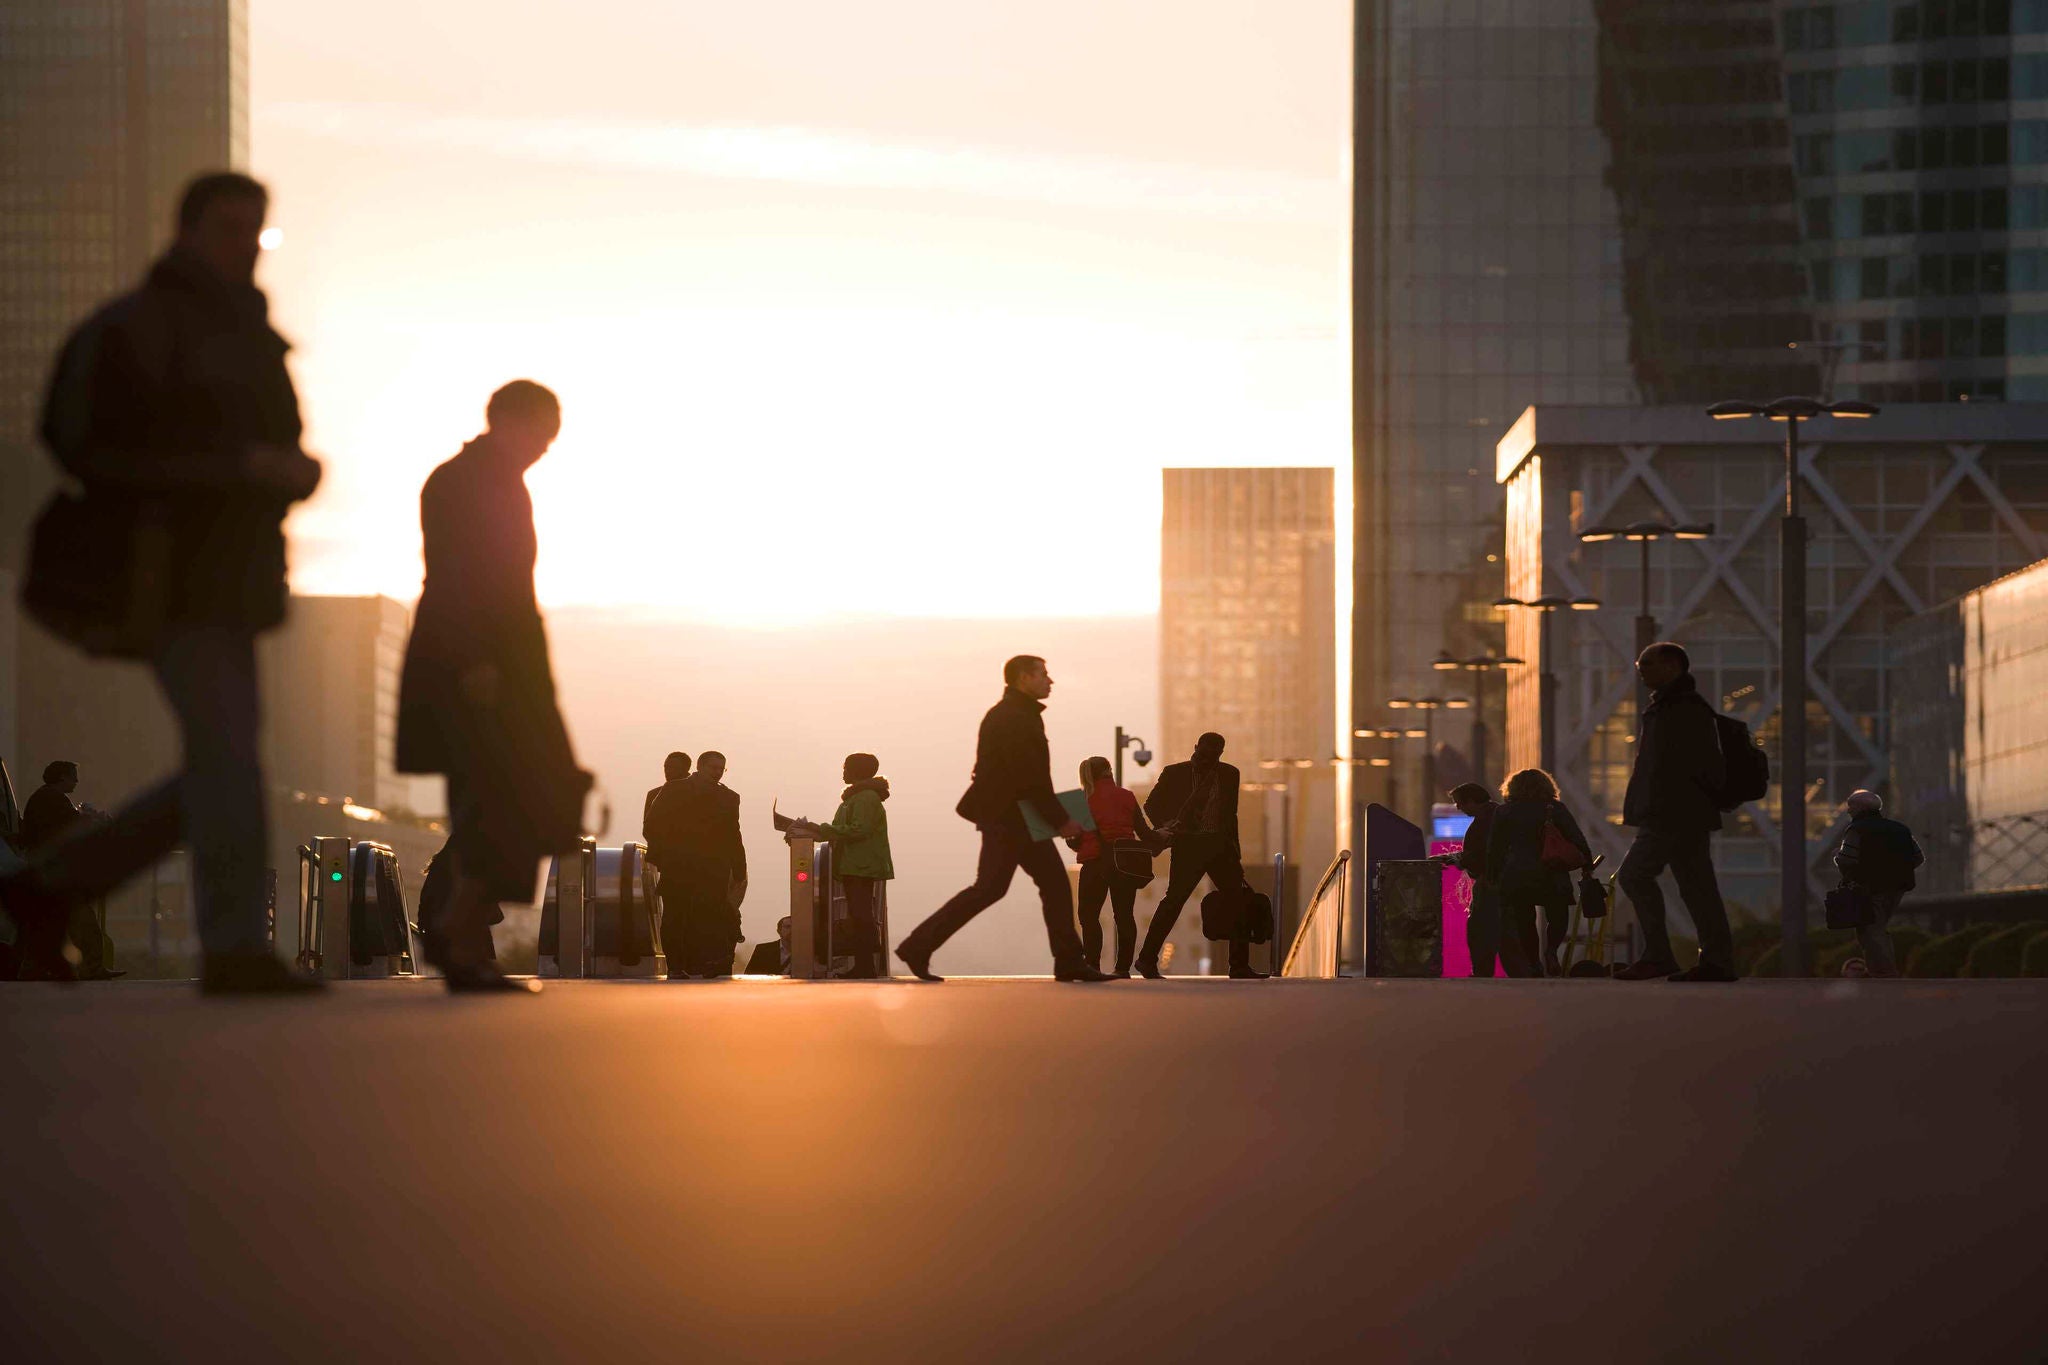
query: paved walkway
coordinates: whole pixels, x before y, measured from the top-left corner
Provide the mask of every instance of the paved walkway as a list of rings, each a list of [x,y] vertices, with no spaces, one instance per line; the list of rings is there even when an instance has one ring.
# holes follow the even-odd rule
[[[423,983],[353,983],[316,1002],[216,1003],[167,984],[0,988],[0,1018],[14,1074],[0,1142],[0,1353],[10,1360],[1073,1360],[1718,1360],[2038,1359],[2048,1342],[2048,983],[1748,983],[1729,989],[1583,982],[1059,985],[1016,980],[913,984],[567,984],[532,1000],[451,1000]]]

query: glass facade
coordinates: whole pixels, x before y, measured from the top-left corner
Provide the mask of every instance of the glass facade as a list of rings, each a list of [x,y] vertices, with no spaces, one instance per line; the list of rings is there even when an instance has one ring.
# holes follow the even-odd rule
[[[2041,697],[2048,692],[2048,563],[2039,563],[1944,605],[1913,621],[1905,634],[1910,661],[1893,702],[1894,728],[1904,741],[1893,753],[1897,813],[1914,827],[1930,860],[1921,880],[1923,890],[1941,892],[1993,891],[2048,882],[2048,724]]]
[[[195,172],[247,164],[246,0],[12,0],[0,8],[0,478],[13,494],[0,505],[0,550],[18,563],[23,530],[51,479],[33,429],[52,360],[67,331],[134,278],[169,238],[178,192]]]
[[[1559,692],[1558,778],[1568,800],[1607,831],[1594,837],[1616,856],[1627,842],[1618,825],[1636,734],[1632,616],[1645,602],[1662,635],[1686,644],[1703,693],[1721,710],[1746,721],[1777,763],[1779,522],[1783,506],[1782,428],[1758,423],[1755,444],[1732,444],[1728,428],[1688,406],[1645,410],[1536,409],[1502,445],[1508,504],[1508,591],[1525,598],[1541,576],[1546,591],[1601,599],[1601,612],[1557,614],[1551,625]],[[1913,651],[1924,612],[2040,558],[2048,536],[2048,408],[2008,405],[1897,406],[1871,422],[1811,429],[1802,507],[1808,521],[1808,828],[1811,856],[1822,868],[1843,797],[1859,787],[1886,788],[1899,742],[1912,749],[1929,741],[1912,730],[1933,703],[1926,696],[1902,711],[1899,696],[1919,696],[1937,671]],[[1727,895],[1754,914],[1775,906],[1779,791],[1731,815],[1715,854]],[[1510,715],[1510,766],[1534,765],[1540,752],[1533,677],[1543,661],[1533,620],[1515,623],[1514,654],[1531,661]],[[1622,542],[1580,544],[1583,526],[1651,520],[1715,523],[1711,540],[1652,544],[1645,581],[1638,546]]]
[[[1359,6],[1355,280],[1356,521],[1352,714],[1359,725],[1389,726],[1388,697],[1440,690],[1428,662],[1445,646],[1465,655],[1499,647],[1502,636],[1487,603],[1499,595],[1503,502],[1491,476],[1497,435],[1530,403],[1625,403],[1637,397],[1630,366],[1617,217],[1596,105],[1599,32],[1591,0],[1369,0]],[[1380,772],[1361,768],[1369,797]],[[1487,688],[1496,709],[1503,689]]]
[[[1205,468],[1164,470],[1160,628],[1160,763],[1185,760],[1202,732],[1217,731],[1229,742],[1225,759],[1239,767],[1246,781],[1286,782],[1291,790],[1284,806],[1247,793],[1242,806],[1244,852],[1249,867],[1280,851],[1276,823],[1269,832],[1262,811],[1289,823],[1288,847],[1298,868],[1312,881],[1335,854],[1338,775],[1330,764],[1337,721],[1335,471],[1328,468]],[[1261,770],[1260,761],[1313,759],[1309,769]]]

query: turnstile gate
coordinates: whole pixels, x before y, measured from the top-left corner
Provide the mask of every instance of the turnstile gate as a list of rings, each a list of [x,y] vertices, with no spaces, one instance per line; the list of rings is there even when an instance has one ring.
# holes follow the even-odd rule
[[[546,977],[653,978],[663,975],[667,966],[661,946],[654,879],[643,844],[633,841],[616,848],[600,848],[587,836],[578,851],[551,860],[542,906],[538,950],[538,973]]]
[[[316,838],[299,848],[299,967],[330,979],[387,978],[418,975],[411,941],[414,930],[407,913],[397,854],[387,845],[332,836]]]
[[[785,836],[790,849],[790,976],[799,979],[825,979],[850,973],[854,966],[850,917],[843,885],[832,875],[832,845],[815,841],[808,833],[809,826],[793,827]],[[887,923],[887,882],[878,883],[875,910],[880,948],[878,963],[885,974],[889,941]]]

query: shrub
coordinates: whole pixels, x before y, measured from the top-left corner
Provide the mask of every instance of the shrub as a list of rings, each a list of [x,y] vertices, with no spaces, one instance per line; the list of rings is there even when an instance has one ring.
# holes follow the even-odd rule
[[[1904,975],[1917,978],[1943,978],[1957,975],[1972,948],[1977,941],[1999,930],[2001,926],[1994,923],[1969,924],[1951,934],[1932,939],[1914,952],[1906,965]]]
[[[1889,930],[1896,961],[1903,966],[1919,948],[1936,937],[1928,930],[1913,924],[1894,924]]]
[[[1809,931],[1807,947],[1807,976],[1839,974],[1840,963],[1857,950],[1853,931],[1820,929]],[[1742,973],[1749,976],[1772,977],[1784,975],[1782,941],[1773,941]],[[1832,967],[1824,965],[1832,961]]]
[[[1971,948],[1960,971],[1960,975],[1975,978],[2015,978],[2021,974],[2021,954],[2028,941],[2048,929],[2048,922],[2027,922],[1999,930],[1978,940]]]
[[[1773,923],[1746,922],[1735,925],[1732,934],[1734,959],[1740,972],[1746,975],[1755,975],[1754,964],[1770,948],[1778,943],[1780,936],[1779,926]]]
[[[2028,977],[2048,977],[2048,931],[2031,938],[2023,949],[2021,975]]]

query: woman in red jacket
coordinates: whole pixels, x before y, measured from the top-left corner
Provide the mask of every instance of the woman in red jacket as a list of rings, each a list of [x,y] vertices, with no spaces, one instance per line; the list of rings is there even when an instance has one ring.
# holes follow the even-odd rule
[[[1112,877],[1106,845],[1135,838],[1150,845],[1157,839],[1134,794],[1116,784],[1109,759],[1098,756],[1083,761],[1079,776],[1097,829],[1084,832],[1075,843],[1080,867],[1078,909],[1085,960],[1100,969],[1104,943],[1100,912],[1106,897],[1112,905],[1117,935],[1116,965],[1112,975],[1129,979],[1137,941],[1134,909],[1137,886]]]

